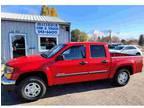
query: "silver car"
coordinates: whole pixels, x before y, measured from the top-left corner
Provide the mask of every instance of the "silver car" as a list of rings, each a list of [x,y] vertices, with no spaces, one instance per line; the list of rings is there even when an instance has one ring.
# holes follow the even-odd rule
[[[122,53],[126,54],[135,55],[142,55],[142,51],[135,45],[120,45],[111,50],[110,48],[110,52]]]

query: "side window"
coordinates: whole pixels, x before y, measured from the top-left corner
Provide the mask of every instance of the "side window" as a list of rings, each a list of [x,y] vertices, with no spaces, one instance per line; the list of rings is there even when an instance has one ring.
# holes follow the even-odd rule
[[[90,47],[91,57],[96,58],[102,57],[106,57],[105,50],[104,46],[102,45],[91,45]]]
[[[125,49],[127,50],[136,49],[135,47],[131,46],[127,46]]]
[[[80,46],[73,46],[64,51],[62,54],[65,60],[70,60],[79,59],[86,58],[86,56],[85,47],[82,45],[78,45]]]

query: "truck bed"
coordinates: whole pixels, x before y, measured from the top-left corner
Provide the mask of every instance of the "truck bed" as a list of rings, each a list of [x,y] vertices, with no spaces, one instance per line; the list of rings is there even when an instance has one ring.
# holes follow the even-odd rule
[[[144,57],[142,56],[131,55],[127,54],[117,53],[110,53],[111,57],[112,65],[113,69],[116,65],[125,65],[125,66],[130,64],[130,66],[131,64],[133,68],[134,67],[133,75],[134,74],[140,72],[142,72],[142,69]]]
[[[110,53],[111,57],[115,57],[124,56],[135,56],[137,55],[133,55],[121,53]]]

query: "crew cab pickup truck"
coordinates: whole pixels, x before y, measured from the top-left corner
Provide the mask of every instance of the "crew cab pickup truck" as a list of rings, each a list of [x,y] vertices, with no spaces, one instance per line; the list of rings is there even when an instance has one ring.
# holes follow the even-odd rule
[[[114,84],[118,86],[123,86],[127,84],[130,78],[130,75],[136,74],[137,73],[142,72],[143,61],[143,57],[139,55],[140,56],[133,56],[125,54],[115,53],[110,53],[108,47],[109,46],[105,43],[99,42],[72,42],[64,44],[60,44],[54,47],[50,50],[41,54],[37,55],[25,56],[13,59],[7,62],[6,65],[4,74],[2,77],[2,85],[5,87],[15,87],[16,92],[21,98],[26,100],[29,101],[33,101],[38,99],[42,97],[46,94],[47,88],[48,87],[55,85],[73,83],[80,82],[97,80],[106,79],[112,79],[113,83]]]

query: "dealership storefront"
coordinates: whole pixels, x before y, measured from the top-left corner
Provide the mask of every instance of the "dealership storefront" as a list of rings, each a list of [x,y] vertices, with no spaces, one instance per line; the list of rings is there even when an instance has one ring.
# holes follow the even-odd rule
[[[47,51],[54,47],[56,45],[61,43],[65,43],[70,41],[71,40],[70,35],[70,23],[64,21],[56,17],[44,16],[32,15],[18,14],[6,13],[2,13],[1,16],[1,59],[3,63],[10,59],[15,58],[21,56],[29,55],[33,54],[37,54],[42,52]]]

